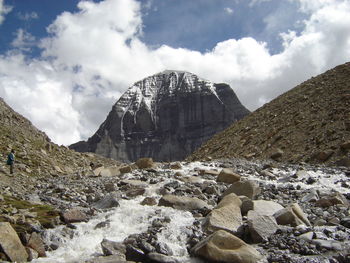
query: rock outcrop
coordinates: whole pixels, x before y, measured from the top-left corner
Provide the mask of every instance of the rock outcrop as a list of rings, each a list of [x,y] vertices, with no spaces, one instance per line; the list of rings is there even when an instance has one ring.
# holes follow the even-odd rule
[[[121,161],[134,161],[142,157],[150,157],[157,161],[167,161],[182,160],[210,138],[216,133],[226,128],[234,122],[246,116],[249,112],[240,102],[231,87],[226,84],[214,84],[191,73],[179,71],[165,71],[146,78],[136,83],[125,92],[113,107],[106,119],[95,134],[85,142],[79,142],[69,147],[81,152],[92,152]]]
[[[350,137],[350,63],[346,63],[308,80],[263,106],[234,124],[224,131],[216,135],[196,151],[192,155],[188,160],[204,160],[209,157],[216,158],[241,157],[263,159],[272,159],[276,161],[320,163],[350,167],[350,149],[349,145]]]

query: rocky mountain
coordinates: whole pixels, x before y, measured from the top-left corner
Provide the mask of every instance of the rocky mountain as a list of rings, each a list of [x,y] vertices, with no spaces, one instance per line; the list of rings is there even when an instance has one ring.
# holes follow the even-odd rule
[[[350,63],[346,63],[308,80],[263,106],[243,119],[216,135],[190,156],[187,160],[197,160],[206,158],[210,156],[214,158],[238,156],[248,158],[268,159],[272,158],[278,161],[320,163],[336,165],[350,166]]]
[[[48,136],[43,132],[34,127],[31,122],[16,112],[8,106],[2,98],[0,98],[0,157],[1,161],[0,166],[0,189],[2,194],[8,193],[22,199],[26,198],[22,193],[35,192],[36,182],[46,178],[67,175],[81,175],[93,173],[92,169],[101,166],[107,166],[120,165],[117,161],[105,158],[91,153],[87,154],[80,153],[70,150],[66,147],[57,145],[51,142]],[[15,172],[12,178],[9,172],[9,168],[6,164],[7,155],[12,149],[15,150],[16,159],[15,166]]]
[[[232,89],[226,84],[214,84],[188,72],[167,70],[158,74],[148,77],[136,83],[127,90],[116,103],[96,133],[85,142],[79,142],[69,147],[81,152],[92,152],[121,161],[134,161],[141,157],[151,157],[158,161],[170,161],[183,159],[216,133],[224,129],[234,122],[246,116],[249,112],[240,102]]]

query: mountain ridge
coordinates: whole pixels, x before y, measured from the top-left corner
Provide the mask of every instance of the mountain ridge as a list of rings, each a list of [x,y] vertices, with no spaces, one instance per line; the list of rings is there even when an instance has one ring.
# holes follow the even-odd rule
[[[186,159],[190,161],[202,159],[209,155],[213,158],[232,157],[239,157],[263,159],[268,159],[272,158],[281,161],[319,163],[350,166],[349,146],[350,135],[350,63],[345,63],[327,71],[302,83],[291,90],[281,95],[223,131],[217,134],[200,148]]]

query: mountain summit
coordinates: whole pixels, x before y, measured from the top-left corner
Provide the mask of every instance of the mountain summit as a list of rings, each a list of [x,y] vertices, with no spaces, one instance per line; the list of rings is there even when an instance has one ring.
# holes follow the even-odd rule
[[[158,161],[167,161],[182,160],[216,133],[224,129],[234,122],[244,117],[249,112],[240,102],[231,87],[226,84],[214,84],[191,73],[182,71],[167,70],[137,82],[126,91],[115,104],[105,120],[94,135],[87,142],[81,141],[69,147],[78,151],[86,151],[93,152],[122,161],[134,161],[141,157],[151,157]]]

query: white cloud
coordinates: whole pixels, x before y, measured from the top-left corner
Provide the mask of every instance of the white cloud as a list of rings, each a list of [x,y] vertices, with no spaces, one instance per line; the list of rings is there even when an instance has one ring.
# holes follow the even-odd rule
[[[12,8],[11,6],[5,5],[4,0],[0,0],[0,25],[2,24],[5,18],[5,15],[9,13],[10,11],[11,13]]]
[[[234,13],[234,10],[231,8],[227,7],[223,9],[225,10],[225,12],[230,15]]]
[[[350,1],[321,1],[314,1],[313,5],[306,4],[307,0],[299,0],[301,11],[309,13],[308,19],[304,21],[303,28],[299,34],[293,31],[288,31],[281,34],[284,49],[280,53],[272,55],[269,51],[267,44],[248,37],[240,39],[231,39],[218,43],[213,50],[203,53],[193,50],[174,48],[164,45],[156,49],[149,48],[140,39],[142,25],[141,4],[133,0],[107,0],[97,3],[84,1],[79,3],[80,12],[73,13],[64,12],[49,26],[50,36],[42,41],[43,57],[39,59],[26,59],[19,52],[0,57],[0,93],[8,103],[31,120],[38,127],[44,130],[55,142],[68,144],[92,135],[105,118],[112,105],[123,92],[134,82],[165,69],[177,69],[190,71],[215,82],[225,82],[230,84],[244,104],[252,110],[312,76],[321,73],[327,69],[350,60]]]
[[[25,31],[26,30],[20,28],[20,29],[17,30],[15,39],[12,41],[11,46],[15,48],[17,48],[24,51],[29,51],[31,46],[35,45],[35,37],[29,33]]]
[[[18,13],[17,15],[20,20],[29,21],[34,19],[38,19],[39,17],[39,15],[35,12],[20,13],[22,12]]]

